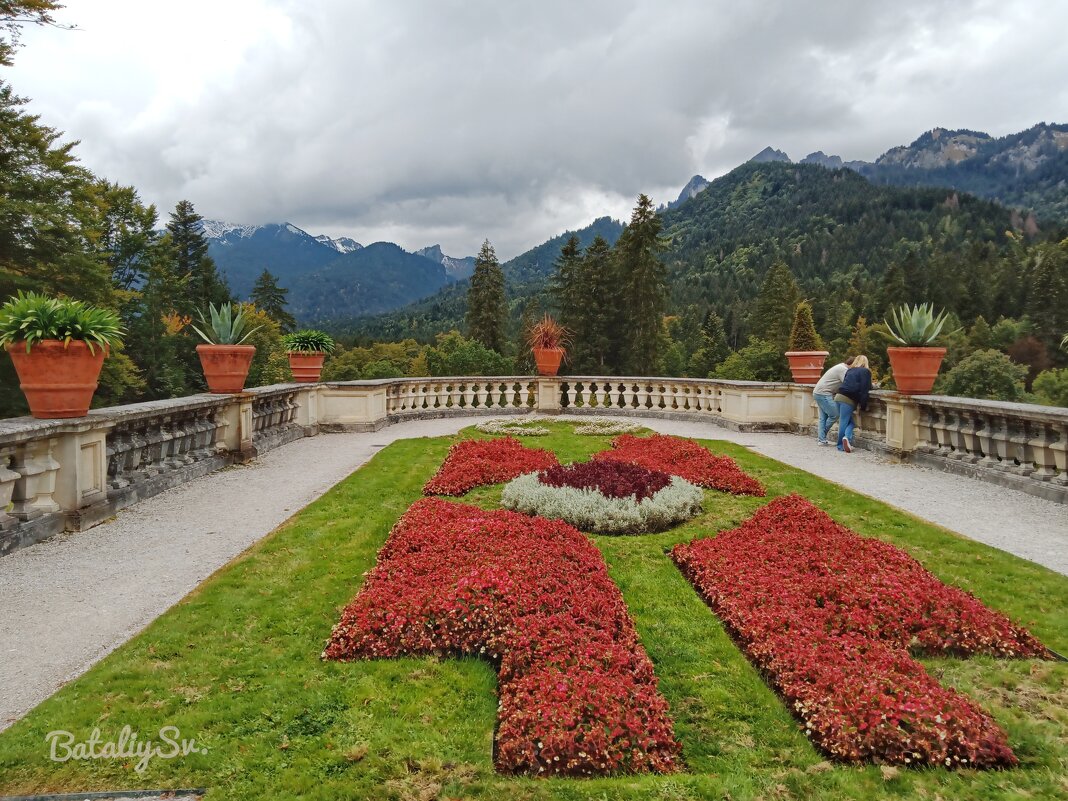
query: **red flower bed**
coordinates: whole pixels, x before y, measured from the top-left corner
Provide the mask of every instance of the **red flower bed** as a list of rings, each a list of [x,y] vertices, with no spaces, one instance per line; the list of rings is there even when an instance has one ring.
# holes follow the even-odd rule
[[[539,775],[599,775],[622,772],[673,772],[677,767],[679,751],[665,699],[658,693],[652,664],[642,647],[618,589],[610,578],[600,552],[579,532],[565,523],[503,511],[490,511],[437,499],[424,499],[411,506],[392,531],[361,591],[345,610],[322,656],[342,660],[421,654],[479,654],[499,665],[499,725],[495,741],[498,771]]]
[[[593,460],[613,460],[637,464],[650,469],[678,476],[694,484],[735,494],[761,496],[765,495],[765,488],[755,479],[747,475],[730,457],[713,455],[705,448],[691,440],[660,434],[645,437],[623,434],[612,441],[612,449],[595,454]]]
[[[558,464],[556,456],[547,450],[528,448],[512,437],[489,440],[464,440],[452,446],[445,461],[434,476],[427,482],[423,489],[424,494],[459,496],[475,487],[508,481],[522,474],[548,468]]]
[[[649,469],[636,464],[606,460],[552,467],[539,473],[538,478],[541,483],[549,486],[596,490],[610,498],[632,498],[636,501],[651,497],[671,483],[671,477],[665,473]]]
[[[1001,657],[1049,657],[1049,652],[1033,636],[964,591],[943,584],[904,551],[881,541],[859,536],[795,494],[772,501],[737,529],[673,548],[676,564],[730,629],[750,659],[761,669],[802,722],[813,741],[831,756],[850,762],[871,759],[886,763],[990,768],[1015,765],[1017,760],[999,726],[971,700],[939,684],[911,657],[908,648],[932,654],[989,654]]]

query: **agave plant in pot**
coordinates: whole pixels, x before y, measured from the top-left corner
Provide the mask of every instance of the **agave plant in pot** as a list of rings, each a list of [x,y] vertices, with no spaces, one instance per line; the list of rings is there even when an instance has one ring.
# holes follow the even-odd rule
[[[936,315],[931,304],[919,304],[915,306],[905,304],[891,311],[891,319],[885,322],[888,332],[883,335],[898,345],[888,346],[887,351],[895,384],[899,392],[906,394],[925,394],[931,391],[946,351],[945,347],[938,347],[933,344],[943,332],[948,315],[944,310]]]
[[[302,383],[314,383],[319,381],[325,357],[335,349],[335,342],[327,333],[317,330],[303,330],[284,335],[281,340],[288,353],[290,368],[295,382]]]
[[[527,332],[527,342],[534,356],[537,370],[540,375],[552,376],[558,373],[561,362],[566,355],[566,347],[569,333],[566,328],[558,323],[547,313],[543,318],[532,325]]]
[[[241,393],[256,350],[255,346],[242,344],[260,327],[248,328],[244,309],[228,303],[217,306],[209,303],[209,315],[207,319],[202,311],[198,311],[199,325],[190,325],[206,343],[196,346],[210,393]]]
[[[801,301],[796,308],[789,343],[789,349],[785,354],[788,360],[794,382],[804,384],[816,384],[819,380],[828,351],[823,350],[823,343],[814,326],[812,307],[808,301]]]
[[[120,343],[123,331],[119,318],[113,311],[92,307],[82,302],[65,298],[54,298],[31,292],[20,292],[0,307],[0,344],[10,355],[32,415],[44,419],[82,417],[88,412],[104,360],[111,346]]]

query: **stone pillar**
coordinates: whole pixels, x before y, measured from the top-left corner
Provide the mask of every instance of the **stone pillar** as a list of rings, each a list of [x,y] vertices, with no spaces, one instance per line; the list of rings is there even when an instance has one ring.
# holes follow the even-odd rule
[[[886,408],[886,443],[888,447],[901,455],[905,455],[915,449],[920,440],[919,434],[920,418],[919,407],[906,395],[896,393],[883,395]]]
[[[68,530],[81,530],[103,519],[108,515],[107,502],[107,474],[108,466],[107,443],[107,427],[70,432],[59,437],[54,452],[59,467],[56,473],[54,499],[66,517]]]
[[[16,449],[12,470],[20,476],[14,482],[11,498],[13,516],[20,521],[27,521],[59,511],[59,506],[54,499],[56,475],[60,465],[52,456],[56,443],[56,438],[47,438],[30,442]]]
[[[793,384],[790,391],[791,419],[792,424],[802,430],[806,430],[815,424],[818,419],[818,414],[816,410],[812,395],[812,385],[805,385]]]
[[[293,399],[296,404],[294,422],[301,426],[305,436],[313,436],[319,433],[319,385],[314,385],[298,392]]]
[[[0,532],[13,528],[18,522],[16,518],[6,511],[11,502],[16,480],[20,478],[19,474],[7,468],[13,459],[15,450],[14,446],[0,447]]]
[[[253,413],[253,402],[255,395],[251,393],[241,393],[233,396],[233,400],[220,410],[218,419],[222,422],[223,438],[225,448],[237,461],[246,462],[255,457],[257,453],[253,441],[254,426]]]
[[[537,382],[537,400],[536,411],[544,413],[553,414],[558,413],[562,410],[561,401],[561,379],[554,377],[538,377]]]

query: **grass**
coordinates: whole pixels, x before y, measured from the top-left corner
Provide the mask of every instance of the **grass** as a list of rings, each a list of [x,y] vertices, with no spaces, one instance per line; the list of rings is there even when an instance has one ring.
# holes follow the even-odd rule
[[[672,711],[688,772],[671,776],[634,776],[589,780],[538,780],[500,776],[492,770],[491,747],[496,710],[494,670],[480,659],[402,659],[344,664],[320,661],[319,654],[344,605],[353,597],[393,523],[416,498],[455,438],[400,440],[218,573],[122,648],[61,690],[0,736],[0,792],[16,794],[150,787],[209,787],[208,799],[516,799],[969,799],[1068,798],[1068,664],[978,659],[924,661],[937,676],[975,698],[1004,725],[1022,766],[1005,772],[907,770],[832,765],[810,746],[797,726],[663,552],[673,544],[737,525],[768,499],[740,498],[708,491],[704,515],[666,533],[636,537],[594,537],[633,615]],[[854,530],[902,545],[944,580],[969,590],[1024,624],[1054,650],[1068,652],[1068,578],[964,538],[861,495],[727,443],[707,442],[766,483],[770,497],[798,491]],[[132,760],[50,762],[45,734],[62,728],[84,741],[96,727],[107,741],[126,724],[147,739],[169,724],[208,752],[152,761],[144,774],[135,773]],[[565,463],[607,447],[608,438],[572,436],[569,425],[556,423],[550,436],[528,439],[528,444],[553,449]],[[471,491],[464,501],[493,507],[501,487]]]

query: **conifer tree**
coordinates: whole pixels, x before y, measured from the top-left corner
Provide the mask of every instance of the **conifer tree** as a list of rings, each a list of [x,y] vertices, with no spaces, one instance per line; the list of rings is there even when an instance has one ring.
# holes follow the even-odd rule
[[[226,282],[218,273],[215,263],[208,255],[208,243],[203,233],[203,218],[196,213],[191,202],[183,200],[178,202],[166,227],[168,235],[167,248],[171,258],[171,266],[175,278],[184,282],[184,301],[177,310],[185,315],[206,308],[209,303],[220,304],[232,302],[232,297]]]
[[[296,329],[296,322],[292,315],[286,312],[288,289],[279,286],[276,277],[265,268],[254,285],[249,301],[259,310],[264,312],[269,318],[278,324],[282,333],[288,333]]]
[[[584,252],[579,265],[577,280],[581,306],[579,323],[572,329],[572,370],[577,374],[602,374],[616,372],[619,366],[620,322],[622,315],[618,299],[619,290],[611,245],[598,234]]]
[[[1050,350],[1055,352],[1068,326],[1068,238],[1059,243],[1047,243],[1034,248],[1032,277],[1029,292],[1028,313],[1032,322],[1034,335],[1044,343]]]
[[[486,347],[499,353],[503,351],[505,340],[505,322],[506,314],[504,276],[492,245],[485,239],[477,257],[467,296],[468,304],[466,320],[470,337]]]
[[[751,328],[753,335],[770,342],[784,351],[788,348],[788,344],[796,307],[801,299],[801,294],[790,268],[783,262],[779,261],[772,266],[766,276],[760,291],[751,324]]]
[[[580,277],[582,256],[578,236],[572,235],[567,240],[554,264],[554,271],[550,279],[550,291],[559,312],[558,317],[560,323],[578,337],[582,337],[585,312],[585,300],[580,283]]]
[[[658,257],[666,245],[660,235],[662,222],[649,197],[641,193],[629,222],[617,242],[615,251],[620,290],[620,308],[626,319],[621,332],[622,340],[623,370],[638,375],[651,375],[658,364],[664,313],[667,299],[666,267]]]
[[[824,344],[816,330],[813,319],[812,308],[808,301],[802,300],[796,307],[788,348],[792,351],[820,351],[824,349]]]

